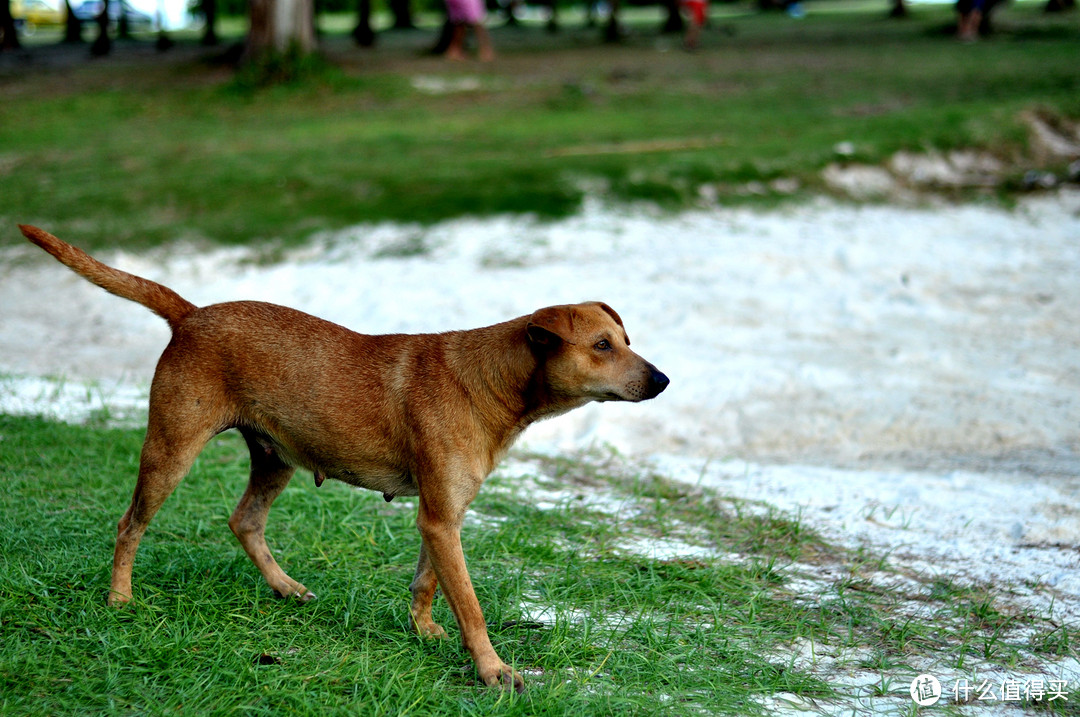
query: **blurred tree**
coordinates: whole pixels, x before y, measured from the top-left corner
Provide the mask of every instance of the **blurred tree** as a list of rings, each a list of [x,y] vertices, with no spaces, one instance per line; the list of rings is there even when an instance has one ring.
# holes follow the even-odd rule
[[[158,29],[154,47],[160,52],[164,52],[172,48],[175,44],[168,34],[166,30],[165,7],[164,0],[158,0],[155,21]]]
[[[454,31],[454,24],[450,22],[448,15],[444,21],[439,35],[434,46],[430,49],[429,54],[441,56],[445,54],[451,43]]]
[[[980,35],[985,37],[993,33],[992,16],[993,11],[998,7],[1006,4],[1007,0],[985,0],[984,6],[981,19],[978,30]]]
[[[209,47],[217,46],[220,42],[216,30],[216,25],[219,11],[223,14],[236,14],[227,1],[223,2],[216,0],[198,0],[191,3],[189,7],[192,14],[202,16],[204,21],[203,35],[200,40],[201,45]],[[247,12],[245,7],[238,14],[242,16]]]
[[[14,19],[11,13],[9,0],[0,0],[0,50],[11,50],[20,48],[20,43],[17,36]]]
[[[95,21],[98,27],[98,33],[90,48],[92,56],[103,56],[109,53],[111,49],[111,39],[109,35],[109,10],[110,0],[103,0],[102,7],[100,13],[96,16]]]
[[[117,35],[118,39],[131,39],[130,28],[130,24],[127,11],[122,0],[117,0],[120,4],[120,9],[117,26]]]
[[[1077,6],[1076,0],[1048,0],[1044,10],[1049,13],[1067,11],[1070,10],[1075,10]]]
[[[200,0],[195,10],[204,16],[204,32],[200,44],[204,46],[215,46],[219,44],[219,39],[216,32],[216,23],[218,11],[218,4],[217,0]]]
[[[893,0],[891,9],[888,17],[897,18],[903,18],[908,16],[908,9],[905,0]]]
[[[666,33],[682,33],[685,29],[685,24],[681,13],[679,0],[661,0],[661,4],[667,10],[667,16],[665,21],[661,28],[661,32]]]
[[[74,44],[83,42],[81,22],[74,13],[71,5],[70,0],[64,0],[65,18],[65,29],[63,42],[67,44]]]
[[[415,25],[412,16],[410,0],[389,0],[389,6],[394,18],[393,29],[415,29]]]
[[[622,30],[618,20],[620,7],[620,0],[610,0],[610,17],[603,36],[605,42],[610,43],[616,43],[621,41],[623,37]]]
[[[371,0],[358,0],[357,10],[358,20],[357,25],[353,30],[352,35],[357,44],[363,47],[370,47],[374,45],[375,41],[375,35],[371,27],[370,21],[371,11]]]
[[[257,61],[271,53],[288,53],[294,56],[302,56],[313,52],[316,47],[314,23],[314,9],[312,0],[250,0],[249,6],[250,27],[245,55],[248,61]]]

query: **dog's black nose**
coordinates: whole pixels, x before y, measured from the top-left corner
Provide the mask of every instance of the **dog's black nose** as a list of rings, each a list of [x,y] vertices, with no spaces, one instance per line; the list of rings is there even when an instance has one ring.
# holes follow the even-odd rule
[[[651,369],[650,382],[651,392],[653,396],[655,396],[662,392],[669,384],[670,380],[666,375],[654,368]]]

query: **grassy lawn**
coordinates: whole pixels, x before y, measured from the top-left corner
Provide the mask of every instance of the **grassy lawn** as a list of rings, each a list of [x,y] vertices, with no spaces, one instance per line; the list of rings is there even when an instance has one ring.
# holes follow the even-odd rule
[[[246,480],[246,448],[230,433],[215,440],[151,525],[137,558],[134,607],[117,611],[105,605],[115,526],[132,488],[141,436],[138,430],[70,426],[26,418],[0,417],[0,542],[0,713],[9,714],[677,714],[757,714],[771,695],[829,703],[848,688],[817,678],[805,662],[806,646],[881,677],[877,692],[904,696],[923,659],[958,669],[976,665],[1017,669],[1068,654],[1078,635],[1044,617],[1010,610],[991,589],[914,580],[892,573],[882,557],[839,549],[792,517],[758,504],[738,502],[634,468],[616,456],[587,454],[563,458],[517,455],[485,485],[463,533],[467,556],[497,651],[526,675],[528,690],[520,696],[480,688],[444,601],[437,598],[435,617],[449,628],[451,640],[424,642],[407,631],[408,588],[418,547],[413,499],[385,503],[380,496],[331,482],[316,490],[308,474],[299,474],[271,515],[268,534],[282,564],[321,597],[307,606],[275,600],[225,525]],[[681,546],[666,556],[644,546]],[[894,587],[881,589],[884,574]]]
[[[0,66],[0,223],[35,222],[87,246],[151,246],[178,239],[226,243],[274,240],[298,243],[318,231],[378,220],[430,222],[461,215],[526,212],[555,217],[576,211],[587,192],[611,200],[647,199],[675,209],[700,204],[703,184],[721,201],[779,201],[779,194],[744,198],[746,183],[798,179],[802,194],[824,191],[820,176],[839,142],[851,142],[856,160],[880,164],[900,148],[921,151],[968,147],[985,149],[1014,166],[1018,175],[1032,166],[1021,112],[1037,109],[1053,117],[1080,118],[1080,76],[1075,63],[1080,32],[1073,17],[1044,17],[1040,3],[1013,4],[996,14],[998,35],[969,47],[944,33],[953,16],[949,6],[917,6],[909,21],[889,21],[877,4],[810,3],[806,20],[750,13],[740,6],[719,6],[701,52],[683,53],[677,37],[657,36],[654,12],[620,46],[602,46],[595,31],[572,26],[554,37],[535,27],[495,29],[498,62],[453,64],[421,54],[433,41],[432,32],[384,33],[376,50],[359,50],[343,34],[349,18],[329,18],[324,45],[332,66],[306,85],[247,90],[226,70],[208,63],[190,40],[166,56],[121,43],[112,59],[90,63],[82,53],[38,44],[29,65],[12,59]],[[10,228],[0,233],[0,245],[22,241]]]

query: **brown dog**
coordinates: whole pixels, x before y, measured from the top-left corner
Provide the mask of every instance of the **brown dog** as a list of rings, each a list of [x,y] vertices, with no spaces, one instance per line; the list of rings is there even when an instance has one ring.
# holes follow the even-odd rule
[[[299,467],[313,471],[317,486],[326,477],[382,492],[387,501],[398,495],[419,496],[417,523],[422,539],[410,610],[413,627],[422,636],[446,636],[430,615],[436,587],[441,586],[484,683],[524,689],[523,679],[495,654],[466,567],[459,534],[465,513],[483,482],[519,434],[531,423],[595,401],[642,401],[659,395],[669,379],[631,350],[620,316],[602,302],[543,308],[530,315],[475,330],[419,335],[363,335],[292,309],[260,302],[233,302],[198,308],[164,286],[103,265],[78,249],[35,227],[19,226],[26,237],[83,277],[112,293],[146,306],[169,322],[173,337],[159,360],[150,391],[148,427],[132,502],[119,523],[109,603],[124,604],[132,597],[131,573],[138,543],[154,515],[212,436],[237,427],[248,444],[252,464],[248,486],[228,524],[275,593],[307,601],[315,595],[280,569],[263,538],[269,508]]]

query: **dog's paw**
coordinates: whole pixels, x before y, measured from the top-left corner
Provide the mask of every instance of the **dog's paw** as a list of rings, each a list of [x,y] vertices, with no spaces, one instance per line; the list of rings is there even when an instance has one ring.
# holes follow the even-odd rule
[[[293,599],[301,603],[306,603],[317,599],[316,594],[308,590],[302,586],[294,590],[284,593],[276,589],[273,592],[275,597],[281,599]]]
[[[506,664],[502,664],[499,668],[486,675],[480,674],[485,684],[490,687],[496,687],[508,691],[512,689],[519,694],[523,693],[525,688],[524,678],[515,670]]]
[[[124,594],[111,590],[108,597],[107,603],[109,607],[116,608],[122,608],[127,607],[131,603],[132,597],[131,595]]]
[[[414,622],[413,627],[416,634],[425,639],[442,639],[448,637],[445,629],[440,625],[434,622],[429,622],[423,626]]]

